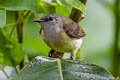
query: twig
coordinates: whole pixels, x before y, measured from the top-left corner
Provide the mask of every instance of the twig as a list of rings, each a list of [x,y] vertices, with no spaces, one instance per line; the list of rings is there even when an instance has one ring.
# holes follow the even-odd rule
[[[13,23],[11,24],[7,24],[2,27],[4,27],[13,26],[17,23]]]
[[[80,11],[74,8],[73,7],[71,13],[69,17],[74,21],[78,23],[79,21],[83,19],[82,17],[83,13]],[[85,5],[87,1],[88,0],[79,0]]]

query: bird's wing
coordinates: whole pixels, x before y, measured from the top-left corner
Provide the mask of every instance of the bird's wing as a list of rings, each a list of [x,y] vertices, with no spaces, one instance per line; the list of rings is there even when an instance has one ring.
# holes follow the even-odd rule
[[[63,20],[64,22],[63,28],[66,33],[66,34],[72,38],[77,38],[78,39],[84,37],[86,35],[82,28],[76,23],[74,21],[67,19],[68,20]]]

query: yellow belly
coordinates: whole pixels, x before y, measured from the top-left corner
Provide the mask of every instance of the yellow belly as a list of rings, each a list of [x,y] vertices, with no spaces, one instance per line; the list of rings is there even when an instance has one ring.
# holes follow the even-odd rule
[[[51,34],[44,34],[44,31],[43,34],[43,38],[47,45],[51,48],[57,51],[62,52],[72,52],[77,49],[79,48],[81,43],[79,45],[79,40],[70,38],[68,35],[65,34],[67,33],[61,32],[62,33],[57,35],[56,33],[55,35]]]

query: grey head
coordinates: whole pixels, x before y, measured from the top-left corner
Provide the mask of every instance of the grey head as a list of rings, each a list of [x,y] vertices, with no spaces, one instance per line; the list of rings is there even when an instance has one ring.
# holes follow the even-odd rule
[[[51,26],[55,28],[61,28],[62,30],[63,25],[62,16],[58,14],[49,14],[42,17],[43,18],[33,20],[33,22],[36,22],[40,23],[41,27],[44,29],[52,28],[51,27]]]

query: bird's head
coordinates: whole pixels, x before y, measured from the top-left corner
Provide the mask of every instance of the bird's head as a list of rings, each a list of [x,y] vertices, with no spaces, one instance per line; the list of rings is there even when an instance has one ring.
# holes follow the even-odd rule
[[[51,26],[56,27],[60,27],[58,28],[62,27],[63,23],[62,20],[61,16],[62,17],[61,15],[57,14],[48,14],[50,15],[46,15],[39,19],[34,19],[33,22],[37,22],[40,23],[41,26],[44,30],[45,27],[49,27],[50,29]]]

